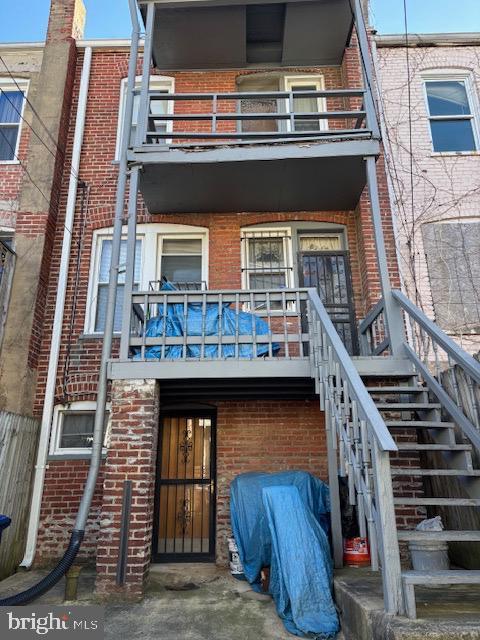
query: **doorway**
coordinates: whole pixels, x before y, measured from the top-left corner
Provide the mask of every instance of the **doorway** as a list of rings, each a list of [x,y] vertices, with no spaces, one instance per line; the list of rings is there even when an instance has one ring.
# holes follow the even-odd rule
[[[348,251],[342,250],[325,251],[307,250],[301,248],[298,255],[299,265],[299,282],[301,287],[312,287],[317,289],[319,296],[345,347],[350,355],[355,355],[359,353],[351,274]]]
[[[160,418],[159,448],[157,462],[157,472],[152,559],[157,562],[207,562],[215,560],[215,487],[216,467],[215,462],[216,424],[214,412],[178,411],[162,414]]]

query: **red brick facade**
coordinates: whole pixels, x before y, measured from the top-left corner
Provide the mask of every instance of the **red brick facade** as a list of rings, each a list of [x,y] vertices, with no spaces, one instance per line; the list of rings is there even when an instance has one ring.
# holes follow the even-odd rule
[[[79,175],[89,190],[79,189],[72,233],[72,248],[55,397],[55,404],[94,399],[102,341],[95,336],[84,336],[93,231],[112,226],[117,173],[115,155],[121,82],[127,75],[128,52],[125,48],[94,49],[83,147]],[[97,557],[99,595],[106,596],[114,590],[118,551],[123,481],[133,479],[133,506],[127,579],[123,592],[129,597],[138,597],[150,562],[159,402],[161,407],[161,384],[149,381],[114,382],[112,390],[111,433],[109,446],[98,484],[82,554],[87,558]],[[318,399],[274,401],[219,401],[212,397],[209,403],[217,407],[217,561],[226,562],[226,536],[229,531],[228,499],[229,483],[235,475],[246,471],[303,469],[326,480],[327,468],[323,415],[319,410]],[[357,320],[362,318],[380,294],[375,247],[368,196],[364,193],[356,210],[282,213],[174,214],[151,215],[139,206],[138,223],[188,224],[209,229],[209,288],[241,288],[240,241],[242,227],[262,223],[303,221],[344,225],[349,249]],[[83,487],[89,461],[50,459],[46,474],[37,551],[37,563],[57,558],[67,541]],[[69,174],[65,170],[59,196],[60,205],[56,223],[41,227],[51,243],[44,273],[39,295],[42,305],[37,321],[43,330],[33,334],[32,360],[38,372],[35,414],[40,417],[43,405],[58,279]],[[175,78],[176,93],[236,91],[238,77],[251,71],[162,72]],[[356,48],[347,49],[341,67],[306,69],[281,69],[282,73],[295,72],[323,74],[326,88],[360,87],[360,69]],[[393,284],[399,284],[385,173],[382,160],[377,162],[384,230]],[[71,157],[83,54],[71,65],[73,87],[70,121],[62,128],[66,141],[66,167]],[[18,173],[12,168],[8,182],[0,188],[7,194],[14,191]],[[329,100],[328,109],[342,108],[338,100]]]

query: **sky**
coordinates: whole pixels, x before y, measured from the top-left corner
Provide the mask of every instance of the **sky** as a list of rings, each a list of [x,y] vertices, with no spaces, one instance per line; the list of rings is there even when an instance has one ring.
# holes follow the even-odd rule
[[[467,31],[480,31],[480,0],[407,0],[407,13],[410,32],[421,33]],[[0,0],[0,42],[39,41],[44,39],[48,20],[49,0]],[[130,23],[127,0],[84,0],[87,10],[87,21],[85,37],[89,39],[106,38],[124,38],[130,36]],[[371,0],[372,6],[373,26],[381,33],[400,33],[404,32],[403,15],[403,0]]]

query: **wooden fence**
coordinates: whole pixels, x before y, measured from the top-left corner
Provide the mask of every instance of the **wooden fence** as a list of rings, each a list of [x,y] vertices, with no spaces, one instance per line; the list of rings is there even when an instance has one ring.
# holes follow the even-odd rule
[[[32,482],[39,429],[39,420],[2,411],[0,415],[0,514],[9,516],[12,520],[10,527],[4,531],[0,545],[0,580],[12,574],[22,559],[26,540]]]

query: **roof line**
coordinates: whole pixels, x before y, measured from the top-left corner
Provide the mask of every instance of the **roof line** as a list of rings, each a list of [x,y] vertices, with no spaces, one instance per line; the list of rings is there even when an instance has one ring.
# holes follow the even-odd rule
[[[480,32],[453,32],[451,33],[436,33],[426,34],[412,33],[408,34],[408,47],[434,46],[442,45],[449,46],[476,46],[480,45]],[[405,34],[375,34],[374,37],[378,47],[405,47],[406,43]]]

